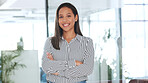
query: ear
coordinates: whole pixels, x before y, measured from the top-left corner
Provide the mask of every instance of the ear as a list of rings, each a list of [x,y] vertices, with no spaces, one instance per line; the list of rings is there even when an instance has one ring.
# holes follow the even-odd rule
[[[75,21],[76,23],[78,19],[78,15],[76,15],[75,17]]]

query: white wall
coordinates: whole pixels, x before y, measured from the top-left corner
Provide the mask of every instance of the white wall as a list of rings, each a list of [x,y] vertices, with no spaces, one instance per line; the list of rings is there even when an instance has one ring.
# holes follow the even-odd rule
[[[24,68],[21,68],[15,71],[15,75],[11,76],[11,79],[13,79],[14,83],[40,83],[40,72],[38,58],[38,51],[34,50],[25,50],[24,52],[23,50],[21,57],[20,55],[19,59],[21,62],[19,63],[22,63],[26,65],[28,67]]]

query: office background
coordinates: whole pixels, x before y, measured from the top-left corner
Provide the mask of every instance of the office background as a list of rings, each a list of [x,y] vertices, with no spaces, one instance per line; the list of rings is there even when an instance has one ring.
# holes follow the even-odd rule
[[[148,0],[112,0],[107,2],[107,0],[102,1],[100,0],[88,1],[84,2],[84,0],[77,1],[73,0],[71,2],[76,6],[79,12],[80,16],[80,24],[83,35],[90,37],[93,39],[95,50],[95,64],[93,74],[89,76],[89,80],[88,83],[96,83],[100,81],[110,81],[108,80],[119,82],[121,81],[129,83],[131,79],[148,79],[148,66],[147,68],[148,60],[148,51],[147,53],[148,47]],[[52,0],[37,0],[2,0],[0,6],[0,51],[9,50],[17,50],[17,44],[22,36],[24,45],[24,50],[29,51],[37,51],[35,60],[39,63],[35,65],[40,69],[36,69],[39,73],[38,82],[45,82],[45,75],[42,71],[40,67],[41,67],[41,59],[43,51],[43,47],[47,36],[51,37],[54,33],[54,20],[56,7],[61,3],[69,0],[56,1]],[[48,10],[47,8],[48,5]],[[19,69],[22,70],[24,69]]]

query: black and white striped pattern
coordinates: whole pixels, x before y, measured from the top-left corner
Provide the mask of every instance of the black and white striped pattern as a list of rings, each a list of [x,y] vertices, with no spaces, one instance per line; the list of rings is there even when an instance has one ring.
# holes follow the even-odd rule
[[[77,34],[77,35],[74,39],[73,38],[69,44],[63,37],[60,43],[60,50],[58,50],[54,49],[51,43],[51,38],[48,38],[45,43],[43,56],[42,59],[42,65],[43,71],[47,74],[46,78],[49,82],[50,81],[57,83],[76,83],[85,80],[87,80],[87,76],[91,74],[93,70],[94,60],[94,52],[93,43],[92,39],[91,39],[87,37],[81,36]],[[52,61],[49,59],[48,59],[46,54],[47,52],[51,53],[54,59],[54,61]],[[76,60],[83,62],[84,63],[76,67],[75,61]],[[56,73],[57,71],[59,74],[58,76],[52,75],[52,73]]]

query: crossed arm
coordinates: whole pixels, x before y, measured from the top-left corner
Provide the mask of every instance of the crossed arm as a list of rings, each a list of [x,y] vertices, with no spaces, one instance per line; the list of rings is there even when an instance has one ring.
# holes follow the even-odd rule
[[[52,62],[54,60],[53,56],[49,53],[47,51],[46,55],[47,53],[47,58],[51,60]],[[80,66],[78,65],[83,64],[81,61],[75,60],[76,66]],[[59,75],[59,73],[57,72],[55,73],[51,73],[54,75]]]
[[[87,43],[86,49],[84,53],[83,58],[84,59],[83,62],[75,60],[64,61],[60,61],[54,60],[53,55],[49,52],[51,52],[50,47],[49,48],[50,44],[49,41],[46,42],[44,50],[44,54],[42,58],[42,66],[43,70],[47,75],[48,73],[51,74],[61,76],[63,76],[67,78],[72,78],[70,77],[74,78],[77,77],[86,76],[92,73],[94,61],[94,50],[92,40],[90,39]]]

